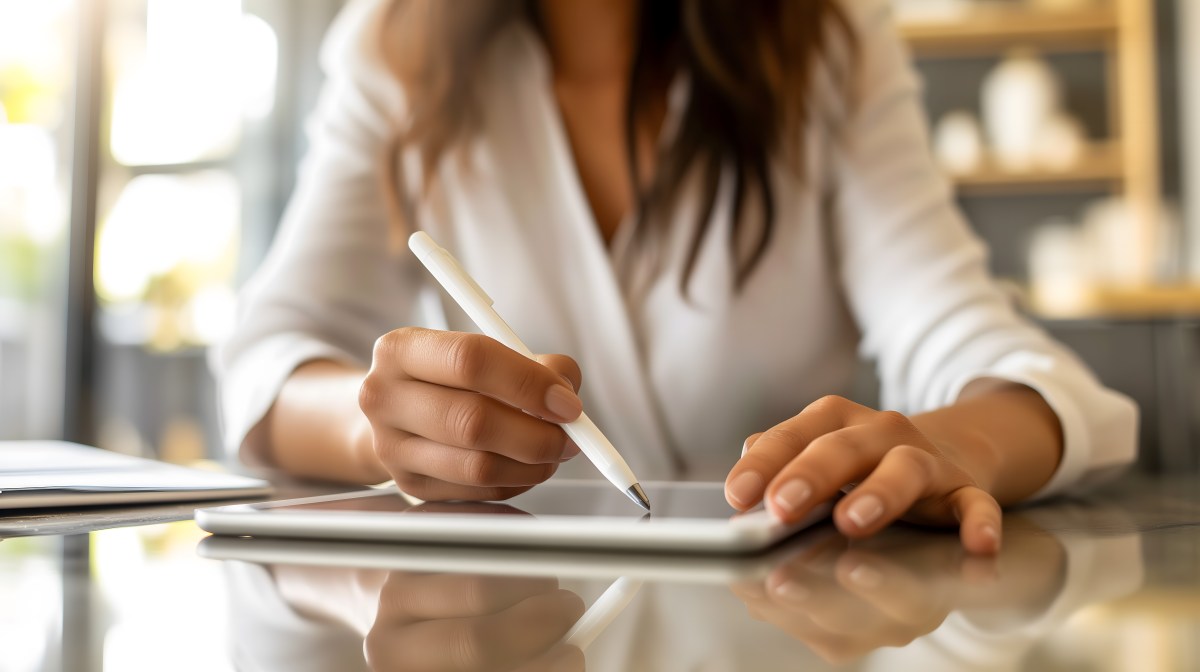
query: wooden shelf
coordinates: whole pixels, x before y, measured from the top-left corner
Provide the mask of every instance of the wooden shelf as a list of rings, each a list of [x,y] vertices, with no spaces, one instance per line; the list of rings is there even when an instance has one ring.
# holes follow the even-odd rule
[[[1126,177],[1120,149],[1116,144],[1095,144],[1086,149],[1078,165],[1064,170],[1055,170],[1039,168],[1019,171],[1009,170],[988,160],[980,169],[967,173],[950,175],[961,195],[986,195],[1056,191],[1068,191],[1119,186]]]
[[[1030,9],[1009,3],[973,9],[958,17],[900,24],[901,33],[916,54],[922,56],[960,55],[967,53],[993,53],[1020,44],[1029,44],[1048,51],[1070,51],[1103,49],[1114,43],[1120,26],[1116,13],[1110,5],[1100,5],[1093,9],[1058,13]]]
[[[1179,285],[1152,285],[1136,287],[1095,287],[1084,293],[1079,302],[1071,306],[1045,305],[1038,302],[1036,294],[1030,294],[1030,304],[1037,315],[1050,319],[1141,319],[1159,317],[1200,317],[1200,285],[1183,284]]]

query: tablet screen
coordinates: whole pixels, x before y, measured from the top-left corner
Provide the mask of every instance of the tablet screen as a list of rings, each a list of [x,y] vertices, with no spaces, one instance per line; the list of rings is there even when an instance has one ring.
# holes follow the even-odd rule
[[[301,512],[330,511],[419,515],[465,514],[502,516],[506,515],[561,516],[628,518],[632,521],[648,519],[729,519],[738,513],[725,502],[722,483],[649,483],[643,484],[652,505],[652,514],[647,514],[607,481],[572,481],[564,480],[544,483],[517,497],[501,502],[431,502],[415,505],[411,504],[393,490],[378,491],[365,496],[358,493],[295,504],[276,505],[266,504],[258,507],[281,512]]]

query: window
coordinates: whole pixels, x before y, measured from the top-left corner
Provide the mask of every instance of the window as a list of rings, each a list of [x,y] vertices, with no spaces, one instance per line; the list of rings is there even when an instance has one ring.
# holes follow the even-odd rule
[[[71,172],[69,168],[77,15],[74,1],[35,2],[0,0],[0,440],[55,435],[60,429],[64,299],[62,279],[65,273]]]
[[[316,63],[319,42],[342,0],[0,0],[0,439],[66,435],[115,450],[187,463],[220,454],[214,387],[206,365],[206,348],[230,331],[237,285],[263,256],[290,191],[304,142],[300,124],[314,102],[320,79]],[[80,133],[72,127],[78,119],[93,125],[94,133]],[[68,299],[76,287],[86,287],[86,300]]]

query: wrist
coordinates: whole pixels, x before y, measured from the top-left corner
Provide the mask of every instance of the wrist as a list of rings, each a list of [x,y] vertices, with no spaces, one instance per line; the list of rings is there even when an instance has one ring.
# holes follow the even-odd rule
[[[373,428],[365,415],[359,413],[354,422],[349,423],[349,430],[345,445],[350,463],[354,465],[357,472],[362,475],[358,480],[366,484],[373,484],[380,483],[390,480],[391,476],[383,465],[374,449],[374,441]]]

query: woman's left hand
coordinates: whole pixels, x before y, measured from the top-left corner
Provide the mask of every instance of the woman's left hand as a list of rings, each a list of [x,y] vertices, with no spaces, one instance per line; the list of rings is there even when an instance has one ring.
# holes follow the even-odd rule
[[[846,490],[850,492],[835,506],[833,519],[840,532],[853,539],[870,536],[898,519],[933,525],[959,525],[962,544],[970,553],[993,554],[1000,550],[1001,510],[997,500],[987,491],[986,474],[972,473],[965,451],[986,448],[934,442],[913,420],[895,411],[877,411],[840,397],[832,396],[820,399],[789,420],[747,439],[744,453],[726,479],[726,499],[738,510],[747,510],[765,499],[768,511],[788,523],[803,518],[812,508]]]

